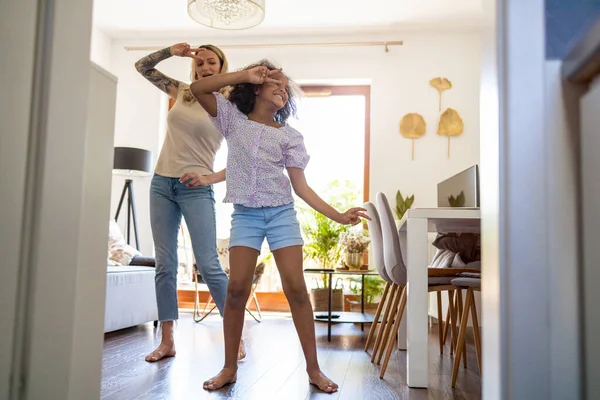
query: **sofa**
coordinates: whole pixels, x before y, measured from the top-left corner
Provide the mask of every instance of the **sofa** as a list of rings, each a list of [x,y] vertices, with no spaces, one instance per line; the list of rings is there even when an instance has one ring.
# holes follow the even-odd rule
[[[124,242],[119,226],[112,220],[110,224],[107,267],[105,310],[104,331],[106,333],[158,320],[158,313],[156,303],[154,258],[142,257],[138,251]]]
[[[155,292],[155,274],[154,267],[130,265],[126,266],[107,266],[105,314],[104,331],[105,333],[138,325],[158,320]]]

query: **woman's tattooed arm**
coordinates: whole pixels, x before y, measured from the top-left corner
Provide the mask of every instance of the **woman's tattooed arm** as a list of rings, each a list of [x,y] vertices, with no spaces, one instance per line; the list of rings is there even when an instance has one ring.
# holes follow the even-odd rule
[[[155,67],[159,62],[172,56],[169,46],[167,48],[157,51],[147,56],[142,58],[135,63],[135,66],[138,72],[154,85],[165,93],[174,98],[177,96],[177,92],[180,82],[158,71]]]

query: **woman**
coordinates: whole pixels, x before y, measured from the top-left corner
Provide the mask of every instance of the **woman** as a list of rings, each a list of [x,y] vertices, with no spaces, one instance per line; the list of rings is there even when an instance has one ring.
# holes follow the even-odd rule
[[[173,331],[175,322],[178,318],[177,281],[177,241],[182,215],[186,220],[198,269],[208,288],[222,316],[228,285],[228,278],[220,264],[216,246],[216,222],[214,193],[211,185],[225,180],[225,170],[213,174],[213,166],[216,152],[220,148],[223,138],[211,122],[206,112],[192,96],[188,85],[163,74],[155,68],[158,63],[172,56],[192,58],[192,81],[228,71],[227,59],[219,48],[209,45],[192,48],[186,43],[180,43],[153,53],[136,62],[135,67],[147,80],[175,100],[175,104],[168,113],[166,137],[156,166],[150,189],[150,215],[156,255],[156,292],[159,320],[162,326],[161,344],[153,352],[146,356],[146,361],[153,362],[176,355]],[[238,358],[244,358],[243,343],[239,348]]]

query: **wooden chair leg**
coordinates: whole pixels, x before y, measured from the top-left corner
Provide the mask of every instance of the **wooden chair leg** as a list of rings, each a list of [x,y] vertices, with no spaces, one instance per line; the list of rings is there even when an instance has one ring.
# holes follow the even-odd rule
[[[398,294],[401,289],[398,285],[392,283],[392,287],[389,295],[388,296],[388,300],[385,306],[380,329],[377,333],[374,346],[373,351],[371,358],[371,362],[374,362],[383,340],[385,329],[389,322],[392,314],[393,309],[393,305],[396,301]]]
[[[456,295],[457,290],[454,290],[449,301],[450,317],[450,354],[452,355],[455,353],[457,337],[457,326],[461,323],[458,319],[457,300],[457,293]]]
[[[444,344],[444,346],[447,341],[450,325],[450,306],[451,296],[450,291],[448,292],[449,296],[449,303],[447,308],[446,319],[444,322],[444,327],[442,340]]]
[[[212,304],[212,296],[209,296],[209,298],[203,309],[202,313],[200,313],[199,296],[198,283],[196,274],[194,274],[195,292],[195,296],[193,316],[194,322],[198,323],[202,321],[216,309],[216,305],[211,308],[207,311],[208,307]]]
[[[253,297],[256,309],[257,312],[259,317],[259,323],[262,319],[262,316],[259,303],[258,304],[258,300],[255,290],[252,295]]]
[[[395,322],[394,322],[392,331],[389,334],[389,338],[385,356],[383,364],[380,373],[380,379],[383,379],[395,344],[395,338],[400,326],[401,319],[402,319],[407,299],[407,295],[406,290],[403,290],[401,300],[398,309]]]
[[[381,314],[384,307],[384,304],[387,299],[388,294],[391,284],[390,282],[387,282],[380,302],[376,311],[373,322],[371,325],[364,349],[366,353],[375,337],[375,335]],[[380,330],[382,325],[379,326]]]
[[[246,312],[257,322],[261,322],[262,321],[262,317],[257,297],[255,292],[257,285],[253,284],[250,295],[249,295],[245,308]],[[253,300],[257,311],[258,317],[249,309],[249,305],[250,305]]]
[[[461,320],[462,322],[462,317],[465,313],[466,312],[468,314],[469,309],[464,306],[462,296],[462,291],[460,288],[457,292],[458,296],[458,305],[459,311],[458,309],[460,321]],[[467,356],[466,351],[462,353],[463,363],[463,367],[467,369]],[[465,299],[465,304],[466,302],[466,297]]]
[[[439,338],[440,354],[443,354],[444,343],[443,338],[443,332],[444,330],[442,314],[442,293],[441,291],[437,291],[437,300],[438,322],[438,334]]]
[[[462,313],[461,322],[459,330],[458,339],[456,347],[456,352],[454,361],[453,366],[453,370],[451,383],[451,387],[455,387],[459,366],[460,366],[461,356],[466,353],[465,344],[466,333],[468,321],[471,297],[467,295],[465,301],[465,307]]]
[[[477,312],[474,294],[474,289],[468,289],[467,294],[471,299],[470,304],[471,302],[471,316],[473,325],[474,337],[477,359],[480,376],[482,371],[481,343],[479,322]]]
[[[378,354],[374,353],[372,358],[374,359],[376,355],[377,357],[376,363],[379,365],[383,356],[389,337],[390,331],[392,330],[392,326],[397,315],[398,306],[405,288],[404,286],[398,286],[398,287],[394,301],[390,308],[391,308],[387,322],[381,338],[380,345],[378,349]]]

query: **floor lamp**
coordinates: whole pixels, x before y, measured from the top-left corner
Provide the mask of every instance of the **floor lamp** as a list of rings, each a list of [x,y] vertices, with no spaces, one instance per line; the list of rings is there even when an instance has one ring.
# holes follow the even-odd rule
[[[118,222],[118,218],[126,195],[127,193],[127,219],[126,223],[127,231],[127,243],[130,244],[130,236],[132,220],[136,246],[135,247],[139,250],[140,245],[138,236],[137,221],[132,177],[137,176],[147,176],[151,173],[152,167],[152,153],[147,150],[137,148],[123,147],[114,147],[114,154],[113,173],[116,175],[127,175],[114,219]]]

